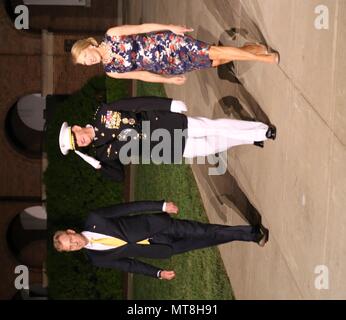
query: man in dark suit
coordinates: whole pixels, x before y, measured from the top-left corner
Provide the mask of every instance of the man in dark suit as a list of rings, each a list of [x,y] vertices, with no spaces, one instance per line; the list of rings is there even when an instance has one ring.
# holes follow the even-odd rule
[[[244,144],[252,144],[256,141],[262,141],[269,138],[274,139],[276,134],[275,128],[259,122],[224,119],[213,120],[201,117],[187,117],[181,112],[188,111],[184,102],[166,98],[150,97],[139,97],[115,101],[109,104],[101,104],[95,113],[92,124],[85,127],[74,125],[70,127],[66,122],[61,126],[59,141],[61,152],[65,155],[72,149],[97,169],[100,169],[104,176],[117,181],[123,181],[123,158],[130,159],[126,145],[130,149],[131,156],[146,157],[146,163],[154,162],[159,163],[182,163],[182,157],[190,158],[218,153],[224,151],[233,146]],[[86,147],[91,145],[95,154],[95,159],[75,150],[79,147]],[[137,142],[138,148],[130,148],[129,141]]]
[[[90,213],[86,221],[83,233],[77,233],[73,230],[57,231],[53,239],[55,248],[59,251],[75,251],[84,248],[92,263],[98,267],[116,268],[126,272],[137,273],[161,279],[172,280],[175,276],[174,271],[163,270],[135,259],[141,257],[162,259],[171,257],[173,255],[233,241],[248,241],[255,242],[263,247],[268,240],[268,230],[261,226],[230,226],[200,223],[195,221],[170,218],[170,214],[178,214],[178,209],[174,203],[161,201],[141,201],[116,205],[111,207],[98,209]],[[138,214],[138,213],[150,212],[150,214]]]

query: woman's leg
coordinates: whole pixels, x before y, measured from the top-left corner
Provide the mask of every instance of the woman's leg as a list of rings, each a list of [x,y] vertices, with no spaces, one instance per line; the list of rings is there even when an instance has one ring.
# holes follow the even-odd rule
[[[273,64],[278,62],[278,53],[264,54],[257,54],[253,53],[253,48],[239,48],[231,47],[215,46],[211,46],[209,50],[209,58],[213,61],[215,61],[215,65],[213,62],[213,66],[215,66],[232,61],[238,60],[239,61],[259,61]]]
[[[260,54],[261,55],[268,55],[268,50],[266,46],[265,45],[248,43],[239,49],[245,50],[245,51],[256,55]],[[220,65],[229,63],[233,60],[213,60],[213,67],[216,67]]]
[[[254,43],[245,43],[243,47],[239,48],[241,49],[251,53],[254,54],[259,55],[257,54],[264,55],[268,55],[268,49],[265,45]]]
[[[212,67],[218,67],[220,65],[226,64],[231,62],[233,60],[213,60],[212,65]]]

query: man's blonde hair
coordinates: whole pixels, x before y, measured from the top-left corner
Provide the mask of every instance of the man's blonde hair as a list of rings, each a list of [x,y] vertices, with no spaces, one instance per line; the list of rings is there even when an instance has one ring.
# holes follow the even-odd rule
[[[74,44],[71,49],[72,59],[73,63],[76,64],[77,64],[77,60],[80,55],[82,52],[84,50],[90,46],[90,45],[97,46],[98,46],[98,42],[92,37],[90,37],[88,38],[76,41]]]
[[[59,239],[61,235],[66,234],[67,234],[67,231],[61,230],[57,231],[56,231],[53,237],[53,243],[56,250],[60,252],[64,251],[61,244],[60,239]]]

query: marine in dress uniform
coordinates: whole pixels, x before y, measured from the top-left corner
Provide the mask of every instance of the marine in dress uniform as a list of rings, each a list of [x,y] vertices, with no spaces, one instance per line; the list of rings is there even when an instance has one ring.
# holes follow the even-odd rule
[[[156,129],[165,129],[169,136],[168,157],[164,158],[165,151],[158,155],[158,161],[165,163],[181,163],[183,158],[193,158],[199,156],[205,156],[225,151],[234,146],[244,144],[252,144],[276,137],[276,128],[260,122],[229,119],[210,119],[203,117],[188,117],[181,113],[188,110],[184,102],[166,98],[150,97],[137,97],[119,100],[109,104],[101,104],[97,109],[94,115],[92,125],[86,126],[92,129],[93,135],[92,147],[95,152],[95,159],[83,154],[76,149],[76,142],[73,136],[73,126],[69,127],[67,123],[62,124],[59,139],[60,149],[65,156],[69,150],[74,150],[95,168],[100,169],[104,176],[117,181],[123,180],[123,163],[120,158],[121,149],[132,139],[138,142],[138,150],[130,149],[136,153],[128,156],[144,156],[143,150],[149,150],[149,160],[156,162],[152,151],[163,139],[153,139]],[[150,130],[143,128],[149,123]]]
[[[181,102],[166,98],[150,97],[144,98],[140,97],[120,100],[110,104],[103,104],[95,112],[93,125],[95,132],[95,137],[92,146],[96,152],[96,158],[100,160],[102,164],[102,171],[106,176],[111,177],[115,180],[121,180],[122,176],[122,164],[119,159],[120,153],[120,149],[131,139],[138,142],[138,153],[130,156],[142,156],[143,146],[147,142],[149,153],[161,141],[154,141],[150,138],[153,132],[157,129],[166,129],[172,139],[170,147],[170,152],[171,156],[166,163],[181,162],[185,144],[185,139],[180,139],[181,148],[178,152],[176,159],[174,159],[174,130],[177,129],[182,131],[187,128],[187,118],[184,114],[177,112],[173,112],[170,110],[181,111],[181,106],[186,106]],[[144,120],[151,126],[149,131],[143,129],[142,124]]]

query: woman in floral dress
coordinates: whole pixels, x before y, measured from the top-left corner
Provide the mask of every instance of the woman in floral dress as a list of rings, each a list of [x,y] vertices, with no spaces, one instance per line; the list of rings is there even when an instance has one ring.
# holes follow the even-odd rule
[[[184,83],[186,79],[183,74],[190,71],[214,67],[232,61],[258,61],[275,64],[279,62],[279,53],[269,53],[264,45],[252,44],[238,48],[222,46],[213,46],[183,34],[194,30],[179,26],[156,24],[143,24],[141,25],[127,25],[111,28],[107,31],[103,41],[100,45],[92,38],[80,40],[75,43],[71,51],[74,63],[90,66],[102,62],[107,75],[114,78],[135,79],[150,82],[170,83],[179,85]]]

